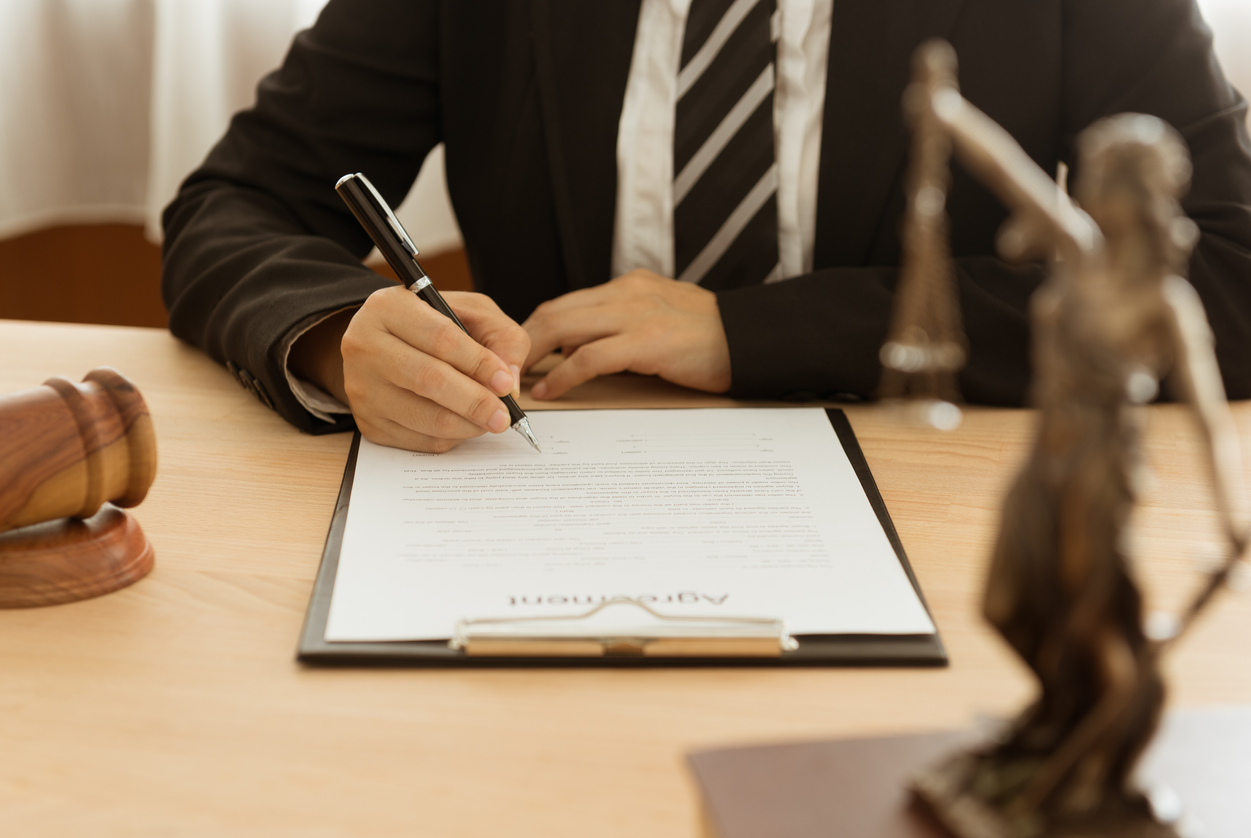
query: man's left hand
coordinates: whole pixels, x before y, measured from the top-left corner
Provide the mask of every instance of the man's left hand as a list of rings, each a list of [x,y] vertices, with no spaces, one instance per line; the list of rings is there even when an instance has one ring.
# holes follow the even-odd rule
[[[646,270],[635,270],[600,286],[574,291],[540,305],[523,325],[532,340],[526,368],[559,347],[565,358],[530,390],[535,399],[556,399],[577,385],[599,375],[627,371],[658,376],[683,386],[715,393],[728,391],[731,382],[729,349],[715,294],[702,287],[665,278]]]

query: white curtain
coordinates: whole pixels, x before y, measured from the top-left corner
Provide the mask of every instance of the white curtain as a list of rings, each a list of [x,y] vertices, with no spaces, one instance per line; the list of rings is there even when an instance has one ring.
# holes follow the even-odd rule
[[[113,221],[143,222],[145,216],[145,191],[149,149],[149,90],[152,73],[152,0],[0,0],[0,238],[53,224]]]
[[[224,131],[232,114],[254,102],[256,81],[280,63],[295,32],[312,24],[326,0],[0,0],[0,239],[54,224],[120,221],[145,224],[150,239],[160,241],[160,215],[187,174],[198,165]],[[441,145],[428,159],[413,190],[397,212],[421,250],[436,252],[460,245],[460,234],[446,193]]]
[[[147,183],[148,234],[154,241],[159,239],[159,210],[175,195],[181,180],[203,160],[204,156],[222,134],[232,114],[254,101],[256,81],[280,63],[294,32],[312,25],[325,0],[155,0],[155,29],[151,99],[151,154]]]
[[[159,237],[159,214],[175,193],[179,183],[202,159],[225,128],[231,114],[253,102],[256,80],[280,63],[294,32],[310,24],[326,0],[0,0],[0,238],[55,224],[119,221],[145,224],[154,241]],[[460,235],[447,198],[441,146],[430,158],[399,214],[420,248],[432,252],[460,245]],[[1216,50],[1231,80],[1245,93],[1251,93],[1251,0],[1199,0],[1200,7],[1216,34]]]
[[[1214,35],[1214,49],[1228,78],[1245,96],[1251,98],[1251,0],[1198,0],[1198,4]]]

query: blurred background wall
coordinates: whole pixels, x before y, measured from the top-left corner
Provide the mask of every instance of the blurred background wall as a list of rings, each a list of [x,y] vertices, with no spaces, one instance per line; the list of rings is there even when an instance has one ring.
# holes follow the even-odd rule
[[[326,0],[0,0],[0,317],[161,326],[167,321],[159,295],[160,215],[187,174],[199,164],[227,126],[231,114],[253,103],[257,81],[280,63],[295,32],[312,24]],[[448,288],[470,286],[459,230],[447,196],[441,145],[428,159],[416,184],[397,212],[426,258],[422,264]]]
[[[280,63],[294,32],[311,24],[326,0],[0,0],[0,317],[162,326],[166,320],[159,296],[159,215],[185,176],[202,160],[236,111],[251,104],[257,80]],[[432,154],[398,213],[424,255],[423,264],[446,287],[468,287],[471,282],[443,176],[442,147]],[[1216,50],[1229,78],[1244,92],[1251,91],[1251,0],[1198,0],[1205,17],[1214,30]]]

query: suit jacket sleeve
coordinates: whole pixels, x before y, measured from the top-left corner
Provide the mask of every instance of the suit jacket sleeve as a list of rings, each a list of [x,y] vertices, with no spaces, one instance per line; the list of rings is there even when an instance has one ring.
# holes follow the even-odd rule
[[[1182,205],[1203,233],[1191,260],[1189,278],[1204,302],[1216,340],[1216,354],[1231,398],[1251,398],[1251,149],[1246,126],[1247,103],[1225,80],[1211,52],[1209,33],[1191,0],[1073,0],[1062,4],[1063,19],[1060,142],[1063,157],[1073,166],[1076,134],[1101,117],[1128,111],[1157,115],[1179,130],[1189,146],[1194,168],[1192,186]],[[872,395],[881,376],[877,353],[887,334],[897,267],[884,265],[830,267],[779,284],[722,292],[718,298],[731,352],[734,394],[743,397]],[[1008,265],[989,254],[956,259],[961,310],[970,345],[970,359],[959,381],[966,399],[976,402],[1015,406],[1026,398],[1030,376],[1029,296],[1046,275],[1039,265]],[[819,229],[818,236],[838,233]]]
[[[361,303],[373,291],[390,283],[360,264],[372,243],[334,191],[335,181],[348,172],[365,171],[387,200],[397,205],[411,186],[426,154],[440,139],[437,87],[437,10],[434,3],[411,0],[331,0],[312,29],[299,33],[281,68],[260,82],[256,106],[235,116],[229,130],[165,212],[162,291],[170,316],[170,331],[227,365],[285,418],[305,431],[337,430],[351,419],[328,425],[301,408],[287,385],[279,349],[286,333],[309,316]]]

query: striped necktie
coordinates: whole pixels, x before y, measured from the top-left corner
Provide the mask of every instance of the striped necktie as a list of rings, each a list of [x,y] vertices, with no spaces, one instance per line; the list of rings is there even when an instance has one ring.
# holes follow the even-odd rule
[[[775,80],[772,22],[775,0],[692,0],[686,24],[677,87],[674,154],[674,208],[675,263],[678,279],[715,290],[752,285],[779,278],[777,191],[778,169],[775,161],[773,111]]]

